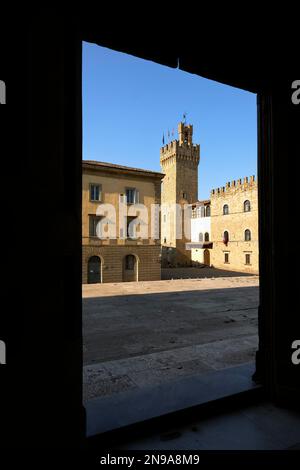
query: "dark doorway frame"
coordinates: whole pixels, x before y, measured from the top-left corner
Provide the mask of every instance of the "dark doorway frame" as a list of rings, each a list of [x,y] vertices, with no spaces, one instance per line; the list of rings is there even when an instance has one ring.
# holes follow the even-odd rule
[[[241,30],[238,35],[239,41],[230,44],[226,33],[216,49],[210,51],[205,30],[194,25],[189,31],[188,48],[180,35],[166,34],[158,10],[149,28],[141,21],[116,23],[114,15],[97,14],[83,5],[79,13],[73,11],[66,16],[50,10],[26,16],[15,14],[9,28],[15,33],[6,35],[5,24],[0,33],[4,54],[0,64],[7,91],[7,106],[0,111],[7,114],[2,122],[10,158],[3,159],[3,172],[9,175],[14,161],[14,180],[20,189],[17,196],[12,195],[9,184],[3,194],[3,217],[7,219],[19,204],[19,193],[34,210],[30,212],[20,211],[15,233],[19,234],[19,226],[32,228],[22,239],[26,249],[23,255],[24,266],[40,265],[40,254],[47,248],[47,269],[40,278],[30,276],[24,278],[17,298],[9,282],[5,293],[8,302],[14,298],[18,319],[8,311],[1,316],[1,331],[7,346],[7,365],[0,372],[6,375],[1,411],[3,435],[1,441],[23,447],[62,447],[83,445],[85,441],[85,413],[82,403],[82,376],[81,223],[82,110],[81,95],[81,45],[83,40],[175,68],[179,65],[182,70],[256,93],[258,97],[259,208],[260,276],[259,339],[255,377],[263,386],[267,399],[296,407],[299,399],[299,372],[291,362],[291,345],[298,329],[294,306],[298,290],[296,280],[287,278],[285,260],[293,260],[292,246],[286,240],[282,215],[286,210],[286,195],[296,190],[290,170],[296,155],[300,155],[299,130],[300,107],[291,103],[291,79],[278,77],[278,70],[287,70],[275,35],[266,43],[264,34],[255,30],[257,42],[253,41],[253,32]],[[4,250],[3,263],[7,279],[13,278],[10,250]],[[296,213],[295,196],[289,202],[289,211]],[[24,350],[30,359],[22,369]],[[28,385],[19,394],[20,382]],[[243,41],[245,46],[241,57],[240,45]],[[20,241],[16,236],[14,242],[17,247]],[[10,152],[14,141],[14,153]]]

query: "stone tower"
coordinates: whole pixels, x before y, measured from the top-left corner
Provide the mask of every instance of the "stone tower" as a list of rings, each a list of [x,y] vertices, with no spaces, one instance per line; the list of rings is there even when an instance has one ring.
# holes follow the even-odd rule
[[[191,261],[191,252],[185,249],[185,244],[190,241],[189,236],[185,237],[183,228],[184,224],[184,220],[183,209],[184,205],[191,204],[198,200],[198,167],[200,159],[200,144],[193,145],[193,126],[180,122],[178,126],[178,140],[174,140],[161,148],[160,153],[160,162],[162,171],[165,175],[162,184],[161,200],[162,206],[161,243],[162,241],[162,262],[163,266],[189,265]],[[178,204],[177,209],[175,210],[175,204]]]

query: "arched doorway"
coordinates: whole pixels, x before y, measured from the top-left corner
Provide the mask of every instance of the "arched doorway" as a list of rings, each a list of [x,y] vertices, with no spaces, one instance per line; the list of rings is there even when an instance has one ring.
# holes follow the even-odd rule
[[[204,252],[204,264],[208,266],[210,266],[210,253],[208,249],[205,249]]]
[[[100,283],[102,282],[101,275],[101,258],[97,256],[93,256],[89,258],[88,263],[88,283],[91,284],[96,283]]]
[[[129,254],[124,257],[123,262],[123,282],[127,282],[138,281],[138,261],[136,256],[132,254]]]

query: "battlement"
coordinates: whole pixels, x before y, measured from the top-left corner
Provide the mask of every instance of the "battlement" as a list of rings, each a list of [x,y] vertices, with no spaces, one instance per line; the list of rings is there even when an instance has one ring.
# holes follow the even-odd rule
[[[230,182],[227,182],[225,186],[214,189],[212,189],[211,193],[211,197],[215,197],[221,195],[225,196],[224,195],[232,193],[238,190],[246,190],[253,189],[257,187],[257,182],[254,175],[253,175],[249,177],[245,177],[242,179],[234,180]]]
[[[175,140],[163,146],[160,150],[160,161],[161,165],[168,163],[174,162],[180,160],[192,161],[196,164],[198,164],[200,159],[200,144],[192,144],[184,143],[180,144],[178,140]]]

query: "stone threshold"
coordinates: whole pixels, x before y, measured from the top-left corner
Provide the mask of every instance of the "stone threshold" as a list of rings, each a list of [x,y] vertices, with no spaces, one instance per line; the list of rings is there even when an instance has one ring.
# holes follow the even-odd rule
[[[253,362],[238,366],[172,380],[155,385],[131,390],[89,400],[85,403],[87,428],[87,438],[123,429],[164,416],[176,413],[237,395],[253,391],[258,391],[261,387],[253,382],[252,377],[255,370]]]

